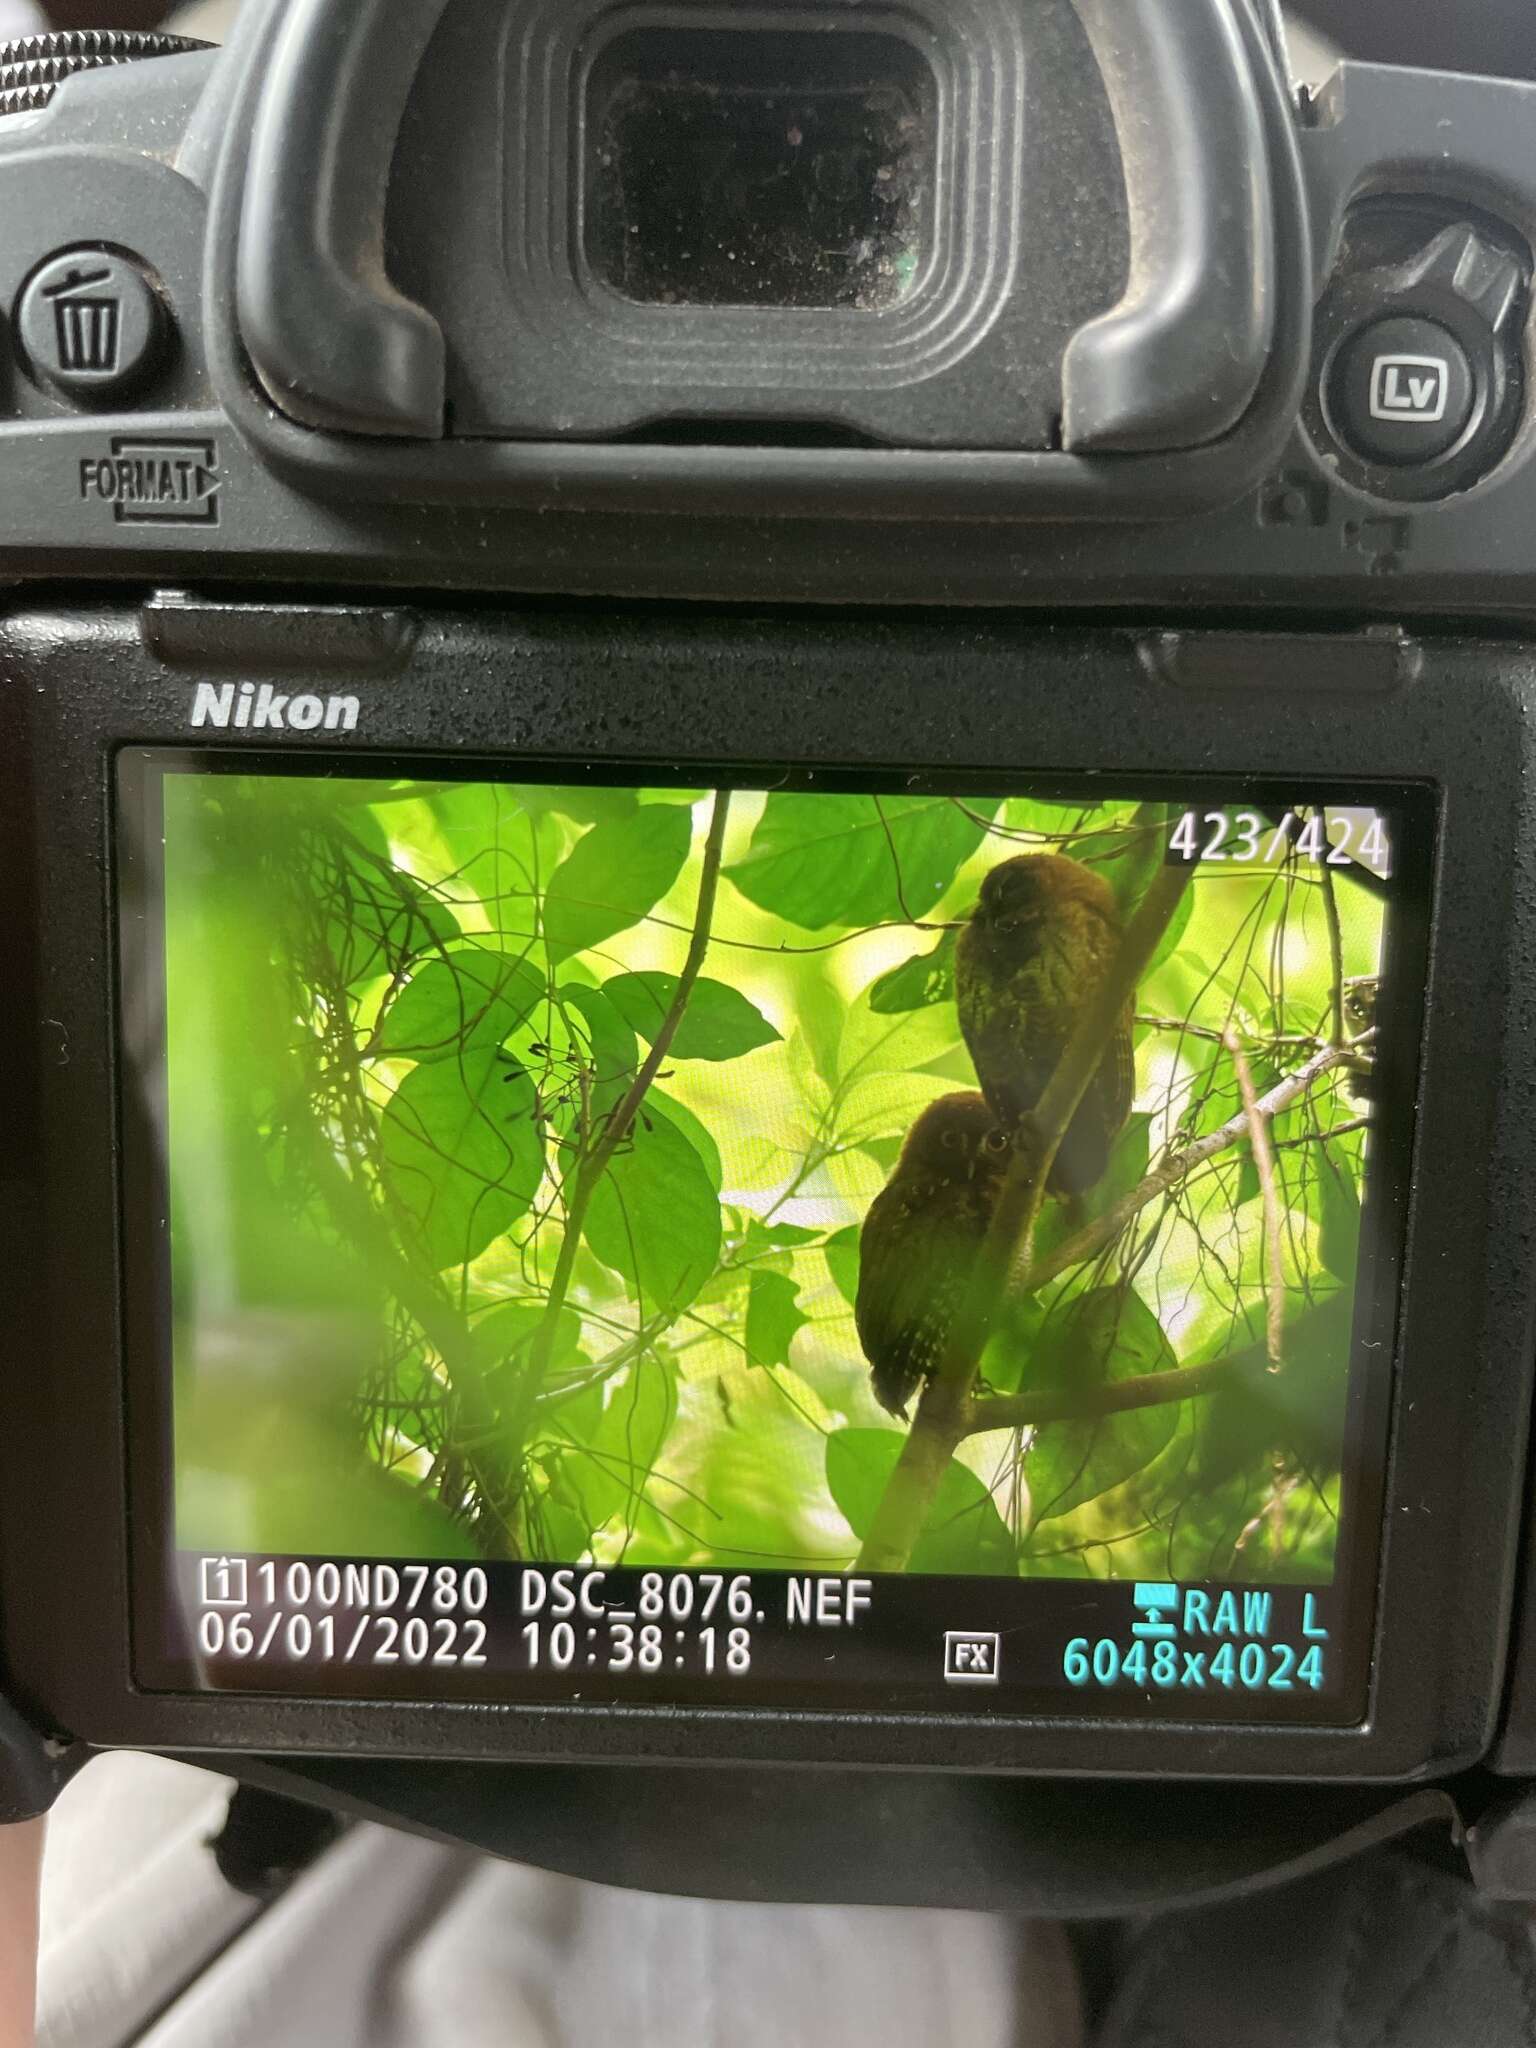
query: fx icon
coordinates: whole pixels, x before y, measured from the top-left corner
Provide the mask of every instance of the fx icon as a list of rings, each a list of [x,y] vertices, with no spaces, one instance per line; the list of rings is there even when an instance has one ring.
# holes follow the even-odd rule
[[[1372,374],[1371,416],[1377,420],[1432,424],[1444,421],[1448,408],[1451,377],[1450,363],[1443,357],[1398,354],[1377,356]]]
[[[944,1641],[944,1671],[948,1684],[996,1685],[1000,1678],[1000,1635],[988,1632],[947,1632]]]

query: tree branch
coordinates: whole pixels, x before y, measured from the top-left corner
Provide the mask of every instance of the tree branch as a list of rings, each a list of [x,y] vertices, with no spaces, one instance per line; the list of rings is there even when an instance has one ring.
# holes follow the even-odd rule
[[[1074,1393],[1055,1390],[1040,1393],[986,1398],[972,1402],[965,1435],[1038,1428],[1061,1421],[1102,1419],[1108,1416],[1177,1403],[1218,1391],[1252,1364],[1251,1354],[1228,1357],[1210,1363],[1102,1385]]]
[[[610,1118],[589,1165],[589,1177],[595,1184],[627,1137],[643,1102],[666,1060],[701,973],[709,947],[732,792],[722,790],[715,795],[710,828],[703,859],[699,897],[691,943],[674,997],[649,1052],[619,1107]]]
[[[647,1055],[589,1155],[577,1163],[561,1246],[542,1319],[534,1336],[513,1403],[504,1422],[512,1472],[519,1473],[533,1415],[552,1362],[560,1317],[567,1297],[591,1201],[617,1150],[628,1136],[648,1092],[666,1060],[698,981],[709,946],[731,800],[730,791],[718,791],[715,795],[690,946],[675,994]]]
[[[1322,889],[1329,940],[1331,975],[1330,1012],[1332,1044],[1341,1048],[1348,1042],[1344,1008],[1344,971],[1342,930],[1332,870],[1325,859],[1322,868]]]
[[[1283,1220],[1269,1120],[1259,1103],[1250,1065],[1235,1030],[1229,1027],[1225,1043],[1237,1076],[1252,1153],[1260,1184],[1263,1208],[1266,1263],[1267,1353],[1271,1370],[1278,1371],[1283,1363],[1283,1337],[1285,1298]]]
[[[1326,1145],[1344,1137],[1372,1129],[1373,1119],[1368,1116],[1359,1116],[1327,1128],[1306,1132],[1287,1139],[1274,1141],[1276,1151],[1298,1149],[1313,1145]]]
[[[1157,1167],[1099,1218],[1043,1258],[1032,1263],[1016,1282],[1012,1291],[1020,1295],[1032,1295],[1062,1273],[1086,1263],[1111,1245],[1141,1210],[1184,1180],[1195,1168],[1235,1146],[1250,1130],[1246,1108],[1212,1133],[1167,1156]],[[1258,1110],[1271,1121],[1298,1103],[1326,1074],[1353,1064],[1369,1035],[1343,1048],[1326,1047],[1257,1101]]]
[[[1180,864],[1160,868],[1125,933],[1114,962],[1085,1007],[1053,1077],[1019,1133],[1014,1160],[973,1273],[962,1312],[939,1369],[922,1396],[914,1424],[872,1522],[857,1565],[864,1572],[900,1573],[907,1567],[956,1446],[969,1433],[973,1390],[982,1355],[999,1316],[1018,1249],[1033,1240],[1051,1167],[1124,1012],[1171,923],[1191,879],[1193,868]]]

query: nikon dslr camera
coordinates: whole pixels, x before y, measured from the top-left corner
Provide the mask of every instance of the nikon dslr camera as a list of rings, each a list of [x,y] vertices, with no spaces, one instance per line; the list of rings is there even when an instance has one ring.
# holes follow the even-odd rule
[[[1534,1891],[1521,1782],[1536,1772],[1536,1637],[1520,1596],[1536,1273],[1536,419],[1530,398],[1536,87],[1349,64],[1316,96],[1292,86],[1278,16],[1263,0],[676,0],[257,0],[222,52],[155,37],[66,35],[0,52],[0,652],[8,1276],[0,1547],[5,1811],[36,1812],[89,1747],[162,1749],[599,1875],[816,1895],[1006,1900],[1198,1889],[1426,1819],[1468,1821],[1489,1883]],[[846,1849],[850,1828],[906,1843],[901,1865]]]

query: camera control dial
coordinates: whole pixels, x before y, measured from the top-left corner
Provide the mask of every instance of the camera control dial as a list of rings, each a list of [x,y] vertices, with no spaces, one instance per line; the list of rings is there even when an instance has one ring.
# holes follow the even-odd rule
[[[75,30],[56,32],[0,43],[0,116],[40,110],[48,105],[60,84],[79,73],[157,57],[182,54],[206,48],[206,43],[173,35],[112,30]]]
[[[1455,216],[1441,201],[1389,199],[1362,204],[1346,228],[1339,270],[1317,310],[1315,380],[1308,408],[1308,427],[1349,481],[1379,497],[1419,503],[1445,499],[1472,488],[1503,461],[1518,431],[1526,394],[1521,339],[1530,282],[1529,256],[1510,232],[1491,220]]]

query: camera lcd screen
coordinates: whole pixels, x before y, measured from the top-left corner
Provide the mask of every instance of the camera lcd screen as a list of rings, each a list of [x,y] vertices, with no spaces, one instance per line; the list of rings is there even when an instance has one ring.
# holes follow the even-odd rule
[[[1349,1724],[1365,1714],[1423,979],[1434,809],[1422,791],[1146,778],[885,777],[651,771],[647,787],[564,766],[349,763],[131,751],[119,757],[120,1012],[138,1676],[147,1687],[456,1701],[661,1703]]]

